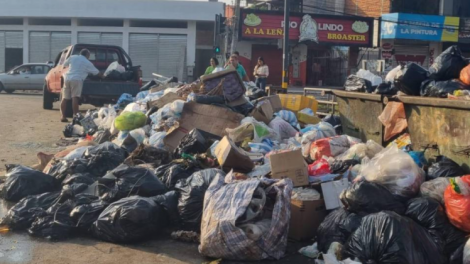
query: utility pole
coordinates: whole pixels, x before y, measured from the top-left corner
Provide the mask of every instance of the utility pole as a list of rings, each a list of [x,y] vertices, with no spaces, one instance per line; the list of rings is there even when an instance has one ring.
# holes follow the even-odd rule
[[[238,32],[240,13],[240,4],[241,0],[236,0],[235,9],[235,19],[233,22],[233,31],[231,47],[231,52],[229,53],[233,54],[236,49],[236,45],[238,38]]]
[[[284,29],[283,50],[283,62],[282,83],[282,88],[287,90],[284,91],[287,92],[288,85],[289,81],[289,49],[289,31],[290,23],[289,18],[290,6],[290,2],[289,0],[285,0],[284,5]]]

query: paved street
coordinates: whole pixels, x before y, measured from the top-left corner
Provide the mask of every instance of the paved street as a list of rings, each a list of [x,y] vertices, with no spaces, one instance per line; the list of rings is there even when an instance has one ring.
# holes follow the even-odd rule
[[[174,241],[169,238],[169,230],[160,237],[147,242],[130,245],[120,245],[103,242],[83,236],[69,239],[61,242],[49,242],[45,240],[32,238],[24,232],[0,235],[0,264],[40,263],[55,264],[79,263],[88,264],[92,263],[109,264],[125,263],[129,264],[164,263],[191,263],[200,264],[210,260],[202,257],[198,252],[196,244],[190,244]],[[36,163],[36,153],[42,151],[46,153],[54,153],[62,149],[55,145],[61,137],[64,124],[59,122],[58,104],[54,103],[54,111],[42,110],[42,96],[37,94],[27,94],[19,92],[10,95],[0,92],[0,103],[1,107],[0,116],[0,150],[0,164],[1,168],[0,175],[5,175],[4,164],[15,163],[26,165],[32,165]],[[261,263],[315,263],[296,253],[299,245],[291,243],[288,248],[289,257],[277,262],[265,261]],[[0,199],[0,217],[7,213],[7,205]],[[223,263],[236,263],[223,261]]]

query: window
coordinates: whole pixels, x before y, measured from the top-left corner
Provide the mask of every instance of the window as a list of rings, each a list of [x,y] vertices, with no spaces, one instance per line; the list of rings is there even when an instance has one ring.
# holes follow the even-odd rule
[[[63,52],[62,52],[58,54],[54,62],[54,65],[58,65],[61,61],[61,58],[63,54]]]
[[[115,61],[119,61],[119,56],[116,50],[108,50],[107,53],[107,62],[110,63],[114,62]]]
[[[31,74],[31,66],[25,65],[27,66],[22,66],[15,69],[14,72],[14,73],[19,74]]]
[[[50,68],[48,66],[40,65],[35,65],[31,67],[31,74],[47,74],[47,72],[48,72]]]
[[[63,51],[59,61],[59,65],[63,65],[65,62],[68,51],[69,50],[64,50],[66,51]]]

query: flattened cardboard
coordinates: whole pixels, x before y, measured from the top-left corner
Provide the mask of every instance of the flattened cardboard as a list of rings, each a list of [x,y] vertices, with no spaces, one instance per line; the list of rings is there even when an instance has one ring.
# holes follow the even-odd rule
[[[274,95],[274,96],[265,97],[260,99],[257,104],[256,108],[253,111],[251,115],[252,117],[261,122],[263,122],[267,125],[270,125],[269,124],[274,117],[274,113],[278,112],[278,111],[282,110],[282,106],[281,101],[278,95]]]
[[[293,182],[293,187],[305,186],[309,184],[308,173],[308,165],[305,161],[300,149],[298,150],[285,152],[274,154],[270,156],[270,163],[272,174],[272,178],[277,179],[290,178]]]
[[[174,93],[171,92],[166,94],[160,98],[153,101],[148,102],[148,109],[149,109],[155,106],[155,107],[160,108],[164,107],[166,104],[171,103],[177,100],[184,100],[184,99],[180,97],[175,93]]]
[[[289,238],[299,241],[303,241],[311,239],[317,235],[317,230],[320,225],[326,217],[327,213],[323,199],[313,201],[309,201],[291,200],[291,215],[289,231]]]
[[[341,204],[339,197],[342,191],[348,188],[349,184],[348,180],[343,178],[339,180],[335,181],[326,182],[321,184],[322,191],[325,202],[325,206],[327,210],[330,210],[338,208],[342,205]]]
[[[182,114],[179,123],[179,127],[168,133],[164,140],[166,146],[172,151],[178,146],[182,138],[193,129],[196,128],[218,136],[222,137],[226,134],[225,129],[228,128],[235,128],[239,125],[244,116],[225,108],[210,105],[200,104],[193,102],[189,102],[184,105]]]
[[[248,172],[252,171],[254,167],[254,163],[252,161],[249,156],[245,155],[242,150],[237,147],[226,135],[218,144],[215,150],[215,154],[219,163],[222,167],[225,172],[232,170],[239,172]]]

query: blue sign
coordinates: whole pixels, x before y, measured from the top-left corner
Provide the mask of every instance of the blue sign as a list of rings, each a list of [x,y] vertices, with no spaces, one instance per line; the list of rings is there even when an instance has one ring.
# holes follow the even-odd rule
[[[411,39],[429,41],[442,41],[457,42],[458,38],[459,18],[457,17],[436,16],[428,15],[422,15],[399,13],[388,14],[382,15],[381,34],[381,39]]]

